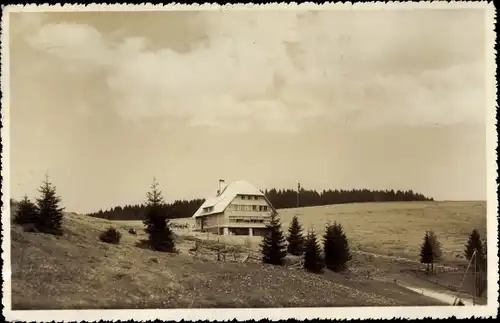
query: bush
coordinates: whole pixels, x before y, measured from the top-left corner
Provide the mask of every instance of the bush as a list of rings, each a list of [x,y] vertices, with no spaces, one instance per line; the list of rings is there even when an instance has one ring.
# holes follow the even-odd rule
[[[130,228],[128,231],[128,233],[132,235],[136,235],[137,233],[135,229],[134,228]]]
[[[109,228],[100,234],[99,238],[102,242],[114,244],[119,244],[121,238],[121,234],[116,228],[112,227]]]

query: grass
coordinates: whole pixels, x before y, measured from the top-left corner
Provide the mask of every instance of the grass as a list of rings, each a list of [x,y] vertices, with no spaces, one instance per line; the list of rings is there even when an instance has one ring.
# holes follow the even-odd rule
[[[417,260],[423,239],[426,230],[434,230],[442,244],[443,254],[443,261],[448,262],[463,258],[464,246],[472,229],[477,228],[482,237],[486,237],[486,202],[480,201],[446,201],[444,202],[400,202],[347,204],[278,210],[280,215],[283,229],[285,233],[293,217],[297,215],[305,230],[312,227],[319,236],[323,235],[325,223],[336,221],[340,222],[343,226],[351,246],[355,250],[374,252],[381,254],[399,256]],[[173,222],[193,224],[192,219],[178,219]],[[229,237],[237,243],[241,243],[247,238],[237,237]],[[255,247],[258,243],[259,238],[252,238],[252,242]],[[135,225],[130,220],[129,225]]]
[[[138,241],[145,238],[142,228],[133,223],[112,223],[123,234],[119,245],[102,243],[97,236],[111,225],[109,221],[71,214],[65,217],[64,226],[65,233],[61,238],[37,233],[24,232],[21,227],[13,225],[11,231],[12,306],[13,310],[29,309],[181,308],[285,307],[415,305],[443,305],[438,302],[407,290],[395,284],[368,279],[355,272],[344,274],[326,273],[322,275],[311,274],[299,269],[295,270],[256,263],[233,263],[194,258],[187,252],[193,242],[180,236],[176,241],[181,253],[175,254],[160,253],[136,247]],[[137,236],[127,233],[129,227],[138,227]]]
[[[305,229],[313,228],[319,236],[323,234],[325,222],[339,221],[344,226],[351,248],[356,254],[355,267],[361,271],[376,273],[385,278],[389,277],[425,287],[447,290],[447,286],[452,285],[456,287],[460,285],[466,262],[463,258],[465,244],[472,229],[477,228],[482,237],[486,237],[486,201],[440,201],[438,202],[400,202],[348,204],[279,210],[282,226],[285,233],[294,215],[298,216]],[[414,274],[423,268],[418,264],[419,253],[425,231],[433,229],[442,243],[443,255],[442,265],[458,268],[458,273],[449,272],[441,273],[430,279],[440,284],[428,283],[428,276]],[[257,251],[260,241],[259,237],[223,236],[209,235],[179,230],[185,234],[193,235],[205,239],[219,239],[229,244],[246,245]],[[473,287],[470,279],[465,279],[464,284],[465,293],[471,294]],[[193,224],[192,219],[176,219],[172,222]],[[134,226],[143,224],[135,221],[125,222],[123,224]]]

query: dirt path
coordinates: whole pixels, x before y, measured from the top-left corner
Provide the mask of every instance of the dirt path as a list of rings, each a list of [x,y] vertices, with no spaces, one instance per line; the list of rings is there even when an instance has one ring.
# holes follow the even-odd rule
[[[451,305],[453,305],[453,304],[455,300],[455,295],[452,295],[448,293],[439,292],[437,291],[425,288],[419,288],[411,286],[405,284],[397,283],[401,286],[405,288],[413,291],[428,297],[433,298],[444,303]],[[463,298],[463,297],[459,297],[464,305],[469,306],[473,306],[472,301]]]

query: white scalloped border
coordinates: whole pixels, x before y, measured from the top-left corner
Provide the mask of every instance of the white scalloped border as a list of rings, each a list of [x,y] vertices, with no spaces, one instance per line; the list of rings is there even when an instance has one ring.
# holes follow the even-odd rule
[[[42,4],[12,5],[4,6],[2,14],[1,55],[2,122],[1,136],[3,148],[2,155],[2,227],[3,290],[2,303],[4,307],[3,314],[7,320],[34,321],[108,321],[127,320],[144,321],[158,319],[172,321],[191,321],[206,320],[213,321],[265,319],[273,320],[296,319],[383,319],[402,318],[415,319],[427,317],[436,319],[454,317],[458,318],[483,317],[495,317],[498,306],[498,218],[498,207],[496,178],[498,174],[497,165],[496,104],[497,100],[496,67],[496,35],[494,29],[496,21],[496,12],[493,2],[482,1],[478,2],[459,1],[455,2],[438,1],[428,2],[380,2],[350,2],[334,3],[330,2],[319,5],[312,2],[301,3],[235,4],[220,5],[208,3],[187,5],[174,3],[162,5],[148,3],[140,4],[120,4],[56,5]],[[425,307],[419,306],[397,307],[345,307],[323,308],[268,308],[246,309],[203,309],[119,310],[48,310],[12,311],[10,299],[11,284],[10,277],[10,200],[9,190],[3,189],[10,186],[9,170],[9,98],[8,87],[9,59],[7,47],[8,41],[9,13],[14,12],[97,11],[122,11],[221,10],[369,10],[378,9],[388,10],[403,9],[451,9],[449,8],[484,9],[486,14],[485,30],[488,48],[486,61],[489,74],[486,81],[486,97],[490,99],[486,115],[487,120],[487,183],[488,187],[487,204],[487,233],[489,266],[488,271],[488,280],[490,284],[488,291],[488,305],[469,307],[453,306]]]

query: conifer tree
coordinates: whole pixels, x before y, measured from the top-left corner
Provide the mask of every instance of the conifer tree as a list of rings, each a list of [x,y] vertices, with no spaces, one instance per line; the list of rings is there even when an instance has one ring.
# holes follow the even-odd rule
[[[420,262],[427,265],[426,270],[427,274],[431,273],[430,272],[430,265],[433,264],[434,260],[434,254],[432,244],[429,233],[430,232],[426,231],[420,253]]]
[[[298,220],[298,216],[294,216],[288,230],[289,233],[287,239],[288,245],[287,252],[292,255],[298,256],[302,254],[304,245],[304,238],[302,234],[302,228]]]
[[[465,256],[468,261],[472,260],[473,269],[475,273],[476,281],[475,285],[476,287],[476,295],[481,296],[486,289],[487,283],[486,279],[487,273],[487,258],[485,246],[482,241],[479,233],[475,228],[470,235],[464,251]],[[474,261],[472,258],[475,250],[476,252],[476,258]]]
[[[304,269],[311,272],[316,273],[322,273],[324,266],[324,260],[321,254],[321,250],[313,230],[310,230],[307,235],[305,243],[304,258]]]
[[[175,252],[175,245],[174,236],[169,224],[165,210],[162,193],[159,189],[159,184],[154,177],[151,187],[151,191],[147,193],[146,211],[144,220],[145,230],[148,236],[150,246],[153,250],[167,252]]]
[[[476,257],[477,255],[476,266],[477,266],[476,271],[484,267],[485,254],[482,240],[478,231],[475,228],[470,235],[467,242],[464,252],[466,259],[470,261],[475,250],[476,250]]]
[[[340,223],[335,222],[335,223],[327,225],[325,232],[323,236],[323,246],[325,257],[325,264],[328,269],[338,272],[344,270],[347,266],[347,264],[352,258],[347,238]]]
[[[482,296],[482,294],[486,291],[487,287],[487,274],[488,270],[487,265],[487,242],[486,240],[482,240],[482,244],[483,250],[481,260],[481,268],[479,271],[477,279],[476,290],[478,296]]]
[[[20,225],[31,224],[35,225],[37,221],[38,217],[36,205],[25,195],[22,200],[18,203],[16,211],[14,217],[13,222]]]
[[[35,225],[38,231],[51,234],[58,235],[62,234],[63,208],[59,206],[61,201],[60,197],[56,195],[56,187],[49,182],[48,174],[38,191],[41,193],[41,197],[36,199],[37,219]]]
[[[432,247],[433,253],[433,261],[431,264],[431,273],[435,273],[434,263],[435,263],[439,262],[442,258],[442,251],[441,244],[438,239],[437,236],[433,230],[429,231],[429,237],[430,243]]]
[[[264,236],[262,242],[260,246],[261,247],[262,259],[263,263],[275,265],[283,265],[286,254],[286,247],[285,238],[281,229],[281,224],[277,213],[273,211],[271,215],[270,223],[266,226],[268,232]]]

